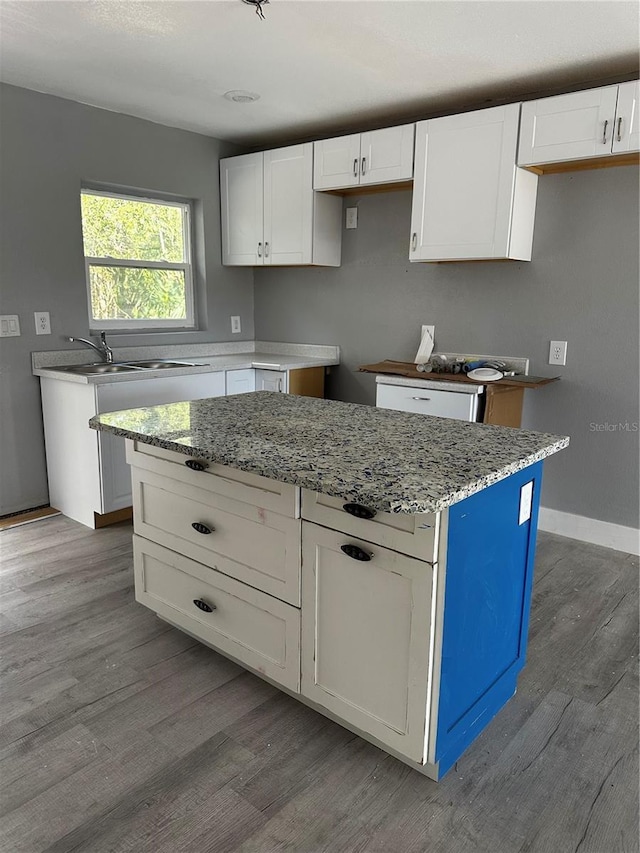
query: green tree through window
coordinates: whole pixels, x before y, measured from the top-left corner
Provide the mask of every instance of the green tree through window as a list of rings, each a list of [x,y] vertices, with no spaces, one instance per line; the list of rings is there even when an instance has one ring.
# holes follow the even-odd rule
[[[81,195],[83,238],[90,307],[91,327],[112,328],[189,327],[194,325],[189,232],[189,205],[89,191],[83,191]]]

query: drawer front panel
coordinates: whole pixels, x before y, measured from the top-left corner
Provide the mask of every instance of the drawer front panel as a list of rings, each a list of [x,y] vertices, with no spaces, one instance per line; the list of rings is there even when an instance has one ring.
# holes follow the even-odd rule
[[[221,572],[297,606],[300,600],[300,521],[240,502],[236,502],[149,472],[133,469],[134,508],[134,531],[150,540],[182,553]],[[204,526],[211,533],[199,532],[194,525]]]
[[[357,517],[344,509],[345,505],[350,506],[345,500],[306,490],[302,492],[302,518],[324,526],[374,543],[393,550],[430,562],[437,561],[441,513],[415,514],[376,512],[372,520]]]
[[[475,421],[477,410],[477,395],[401,386],[378,384],[377,389],[376,405],[379,407],[414,413],[471,421]]]
[[[127,441],[127,457],[129,464],[165,475],[184,483],[195,486],[238,501],[242,501],[295,518],[299,518],[299,489],[295,486],[204,460],[199,460],[196,454],[189,456],[140,442]],[[185,463],[191,460],[200,461],[207,466],[203,471],[192,470]]]
[[[138,536],[134,536],[135,591],[137,600],[163,617],[223,652],[228,654],[289,689],[299,692],[300,670],[300,611],[258,591]],[[202,602],[211,612],[195,606],[194,601]]]

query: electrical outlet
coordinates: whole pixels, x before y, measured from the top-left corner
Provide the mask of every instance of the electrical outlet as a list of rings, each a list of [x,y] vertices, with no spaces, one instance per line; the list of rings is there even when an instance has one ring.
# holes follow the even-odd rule
[[[566,366],[567,341],[550,341],[549,358],[549,364],[555,365]]]
[[[358,210],[357,207],[346,208],[346,221],[345,225],[346,229],[357,229]]]
[[[241,320],[240,316],[231,316],[231,331],[233,334],[241,332]]]
[[[50,316],[49,312],[34,312],[36,335],[51,335]]]
[[[19,319],[18,315],[4,315],[0,317],[0,337],[19,336],[21,335],[20,328]]]

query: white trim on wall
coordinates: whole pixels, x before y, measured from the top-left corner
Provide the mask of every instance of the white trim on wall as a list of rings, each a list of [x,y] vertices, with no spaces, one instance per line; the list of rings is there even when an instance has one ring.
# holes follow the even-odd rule
[[[640,530],[633,528],[582,516],[555,510],[540,506],[538,529],[571,538],[636,555],[640,554]]]

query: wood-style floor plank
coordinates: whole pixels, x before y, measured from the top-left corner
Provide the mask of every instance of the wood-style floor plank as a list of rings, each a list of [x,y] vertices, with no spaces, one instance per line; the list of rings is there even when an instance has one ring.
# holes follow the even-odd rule
[[[2,727],[0,731],[0,849],[19,853],[459,853],[638,853],[638,560],[627,555],[551,535],[539,536],[528,658],[515,695],[441,782],[435,783],[156,618],[133,600],[130,523],[92,531],[60,515],[0,532],[0,615]]]

